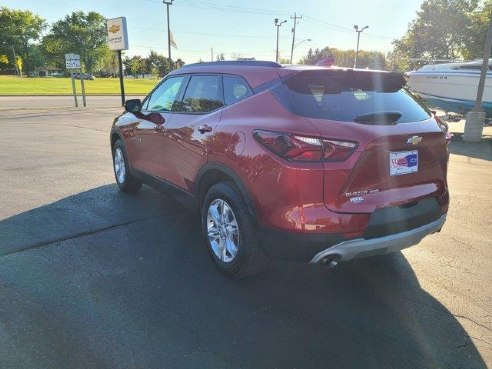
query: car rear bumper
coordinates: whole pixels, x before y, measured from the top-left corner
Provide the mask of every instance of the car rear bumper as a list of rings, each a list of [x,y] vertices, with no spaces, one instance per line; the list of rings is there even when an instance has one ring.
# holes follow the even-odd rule
[[[312,258],[311,263],[318,263],[330,257],[335,257],[342,261],[347,261],[356,258],[394,252],[417,244],[427,235],[440,231],[446,219],[446,215],[442,215],[439,219],[425,225],[406,231],[377,238],[367,239],[359,238],[338,243],[318,253]]]

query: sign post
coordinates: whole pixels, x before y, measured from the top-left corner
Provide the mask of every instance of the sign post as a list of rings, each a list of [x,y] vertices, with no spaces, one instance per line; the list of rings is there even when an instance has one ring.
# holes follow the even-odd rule
[[[71,73],[71,77],[72,87],[74,99],[75,107],[78,107],[77,95],[75,82],[74,77],[74,70],[81,69],[80,59],[80,55],[74,54],[65,54],[65,57],[66,67]],[[85,101],[85,93],[83,85],[83,81],[82,83],[83,97],[84,107],[86,106]],[[82,74],[81,73],[81,78],[83,78]]]
[[[71,78],[73,94],[74,99],[75,107],[78,107],[77,95],[75,82],[73,70],[71,72]]]
[[[80,77],[81,83],[82,96],[83,102],[83,106],[86,107],[86,95],[85,95],[84,74],[81,69]]]
[[[122,107],[125,103],[125,95],[123,77],[123,69],[121,53],[122,50],[128,50],[128,39],[126,17],[118,17],[120,18],[108,19],[107,21],[108,43],[109,49],[117,52],[118,56],[120,84]]]
[[[118,50],[117,52],[118,56],[119,70],[120,82],[120,86],[121,96],[122,106],[124,106],[125,102],[125,93],[123,80],[123,76],[122,59],[121,50]]]

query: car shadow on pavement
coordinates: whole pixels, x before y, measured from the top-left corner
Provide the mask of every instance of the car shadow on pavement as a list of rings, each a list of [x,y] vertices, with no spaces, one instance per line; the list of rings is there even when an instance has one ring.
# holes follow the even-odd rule
[[[453,137],[451,142],[449,145],[449,150],[451,154],[466,156],[485,160],[492,161],[492,136],[484,136],[481,142],[475,143],[467,142],[463,141],[463,133],[453,133]]]
[[[74,368],[434,368],[487,368],[470,337],[452,314],[437,300],[421,288],[411,266],[401,253],[383,257],[353,261],[331,270],[321,266],[273,261],[265,273],[251,278],[236,280],[224,277],[215,268],[201,239],[197,216],[146,187],[136,196],[121,194],[113,184],[83,192],[0,221],[0,294],[2,301],[0,312],[0,368],[17,368],[67,367]]]

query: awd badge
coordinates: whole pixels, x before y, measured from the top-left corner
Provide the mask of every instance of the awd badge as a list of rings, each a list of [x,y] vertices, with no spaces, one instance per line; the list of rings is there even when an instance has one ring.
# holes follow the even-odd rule
[[[356,196],[358,197],[351,197],[350,200],[352,203],[356,204],[360,203],[364,201],[364,198],[360,196]]]

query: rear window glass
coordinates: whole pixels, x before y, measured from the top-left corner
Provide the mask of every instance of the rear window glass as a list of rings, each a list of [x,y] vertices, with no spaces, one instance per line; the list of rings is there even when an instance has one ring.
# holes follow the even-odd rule
[[[413,122],[428,119],[430,116],[425,107],[415,100],[409,92],[402,88],[404,81],[402,75],[373,72],[334,71],[307,71],[290,78],[272,90],[279,101],[289,110],[295,114],[312,118],[363,123],[368,124]]]
[[[237,76],[223,75],[224,91],[224,97],[226,105],[230,105],[236,102],[246,98],[252,95],[252,92],[248,85],[241,77]]]

